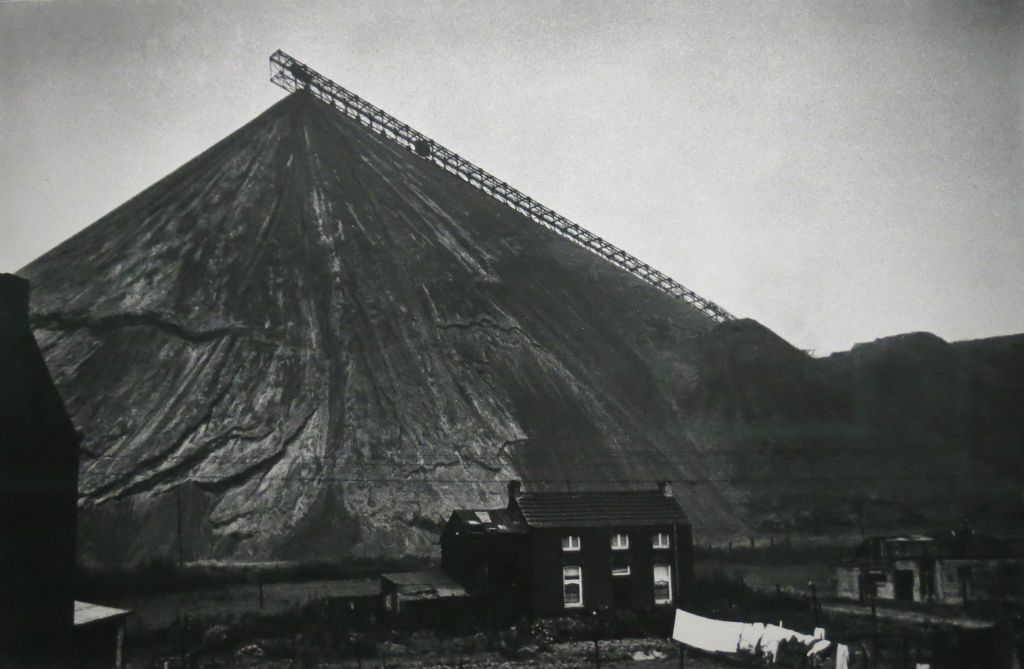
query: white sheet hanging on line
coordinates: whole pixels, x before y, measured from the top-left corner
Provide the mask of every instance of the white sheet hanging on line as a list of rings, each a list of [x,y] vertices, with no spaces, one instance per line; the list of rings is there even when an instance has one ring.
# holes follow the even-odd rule
[[[849,647],[843,644],[837,644],[835,669],[849,669]]]
[[[677,609],[672,637],[673,639],[691,647],[711,652],[719,652],[736,653],[745,623],[721,621],[705,618]]]

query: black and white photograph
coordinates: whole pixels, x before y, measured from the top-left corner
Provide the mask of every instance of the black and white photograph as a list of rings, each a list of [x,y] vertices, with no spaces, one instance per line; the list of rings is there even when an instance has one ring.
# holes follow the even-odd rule
[[[0,669],[588,669],[1020,669],[1024,661],[1024,0],[0,0]]]

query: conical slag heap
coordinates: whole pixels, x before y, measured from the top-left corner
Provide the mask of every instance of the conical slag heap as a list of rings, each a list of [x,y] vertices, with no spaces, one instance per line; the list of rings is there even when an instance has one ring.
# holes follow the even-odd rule
[[[24,269],[34,286],[33,324],[73,416],[83,434],[81,554],[92,561],[125,563],[156,557],[324,558],[427,553],[435,550],[438,523],[456,506],[500,503],[507,478],[519,478],[535,489],[580,486],[648,487],[654,479],[712,476],[690,446],[687,419],[677,400],[695,381],[689,342],[716,324],[703,313],[650,287],[301,93],[286,98],[251,123]],[[712,485],[682,500],[696,523],[731,524],[732,512]]]

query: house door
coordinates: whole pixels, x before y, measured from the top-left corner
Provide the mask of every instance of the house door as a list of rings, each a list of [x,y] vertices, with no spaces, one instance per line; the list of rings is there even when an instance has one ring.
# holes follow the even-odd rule
[[[631,578],[618,576],[612,578],[613,592],[613,606],[618,609],[629,609],[632,605],[632,597]]]
[[[894,599],[901,601],[914,601],[914,572],[910,570],[896,570],[894,573]]]

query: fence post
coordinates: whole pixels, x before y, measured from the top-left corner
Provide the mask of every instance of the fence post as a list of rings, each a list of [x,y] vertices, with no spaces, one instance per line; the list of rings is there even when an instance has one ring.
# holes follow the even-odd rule
[[[176,616],[176,626],[175,624],[178,647],[178,650],[180,666],[185,667],[184,634],[182,624],[182,618],[180,612]]]
[[[877,617],[876,600],[874,590],[871,599],[872,642],[871,664],[872,668],[877,667],[877,657],[879,653],[878,644],[878,636]]]

